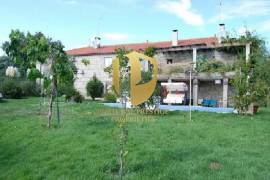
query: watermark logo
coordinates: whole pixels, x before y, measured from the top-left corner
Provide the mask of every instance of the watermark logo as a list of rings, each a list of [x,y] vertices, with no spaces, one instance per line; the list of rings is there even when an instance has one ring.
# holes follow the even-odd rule
[[[130,89],[131,101],[132,105],[138,105],[144,102],[150,98],[154,91],[156,86],[157,81],[158,67],[157,62],[155,58],[152,58],[140,53],[134,51],[126,55],[130,63]],[[152,78],[149,82],[143,84],[139,84],[142,78],[141,75],[141,64],[140,60],[142,59],[150,62],[153,67]],[[117,93],[120,93],[120,62],[118,58],[117,58],[112,61],[113,68],[113,84],[114,88]]]

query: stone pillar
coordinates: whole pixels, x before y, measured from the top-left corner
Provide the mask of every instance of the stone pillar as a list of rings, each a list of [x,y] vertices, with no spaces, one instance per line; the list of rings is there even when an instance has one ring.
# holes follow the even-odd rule
[[[228,78],[224,78],[223,81],[223,106],[225,109],[228,105]]]
[[[193,105],[196,106],[198,105],[198,79],[194,79],[193,82]]]
[[[251,46],[251,45],[252,44],[248,43],[246,45],[246,60],[247,64],[250,58],[250,52],[251,48],[250,50]]]
[[[193,68],[195,69],[196,68],[197,56],[197,49],[195,48],[193,48],[193,64],[194,62]]]

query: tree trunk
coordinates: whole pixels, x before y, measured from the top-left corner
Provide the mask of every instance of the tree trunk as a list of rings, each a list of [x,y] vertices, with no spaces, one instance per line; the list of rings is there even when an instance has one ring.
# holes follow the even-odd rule
[[[48,122],[47,127],[50,128],[51,126],[52,112],[53,102],[53,98],[55,87],[55,83],[53,78],[52,83],[51,92],[50,96],[49,105],[48,118]]]
[[[58,90],[57,85],[55,89],[56,91],[56,101],[57,113],[57,117],[58,127],[60,127],[60,114],[59,107],[58,94]]]
[[[41,114],[41,110],[42,98],[42,93],[43,95],[42,89],[43,87],[41,85],[41,76],[39,79],[40,92],[40,96],[39,107],[39,114]],[[39,70],[41,74],[41,62],[40,65]]]

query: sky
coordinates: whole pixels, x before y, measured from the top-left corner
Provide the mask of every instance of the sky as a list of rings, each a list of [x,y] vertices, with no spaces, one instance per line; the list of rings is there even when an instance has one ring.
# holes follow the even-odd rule
[[[179,29],[179,39],[206,37],[213,36],[218,33],[218,23],[225,23],[227,31],[234,36],[242,33],[246,27],[249,31],[254,31],[269,42],[270,38],[270,0],[168,0],[0,0],[0,44],[8,40],[9,33],[13,29],[18,29],[22,31],[34,33],[40,31],[55,40],[61,40],[67,49],[89,46],[92,38],[96,36],[101,37],[101,45],[111,44],[132,43],[151,41],[166,41],[171,40],[173,29]],[[0,50],[0,56],[4,52]]]

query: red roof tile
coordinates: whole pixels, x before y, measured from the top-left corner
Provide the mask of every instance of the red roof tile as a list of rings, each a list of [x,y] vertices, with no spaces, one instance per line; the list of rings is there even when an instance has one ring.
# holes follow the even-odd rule
[[[87,47],[72,49],[67,51],[67,54],[76,56],[83,55],[81,56],[88,55],[110,54],[114,53],[115,49],[124,47],[127,49],[132,49],[136,51],[140,51],[150,46],[153,46],[159,48],[165,48],[172,47],[172,45],[171,41],[165,41],[163,42],[152,42],[142,43],[128,44],[112,45],[108,45],[102,46],[99,48]],[[207,46],[212,46],[216,44],[217,44],[217,38],[215,37],[210,37],[208,38],[201,38],[193,39],[179,40],[178,42],[178,46],[188,46],[198,44],[204,44]]]

